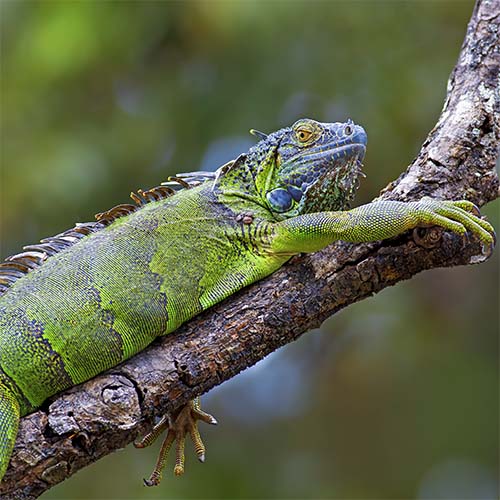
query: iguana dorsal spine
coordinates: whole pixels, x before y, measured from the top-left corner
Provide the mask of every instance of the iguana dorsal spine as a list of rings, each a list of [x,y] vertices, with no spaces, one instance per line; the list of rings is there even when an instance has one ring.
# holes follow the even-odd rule
[[[106,211],[95,214],[96,222],[77,223],[74,227],[56,235],[42,239],[40,243],[24,246],[23,252],[6,257],[0,264],[0,296],[6,293],[12,284],[27,273],[43,264],[51,256],[75,244],[83,237],[100,230],[120,218],[136,211],[147,203],[168,198],[185,189],[189,189],[216,177],[216,172],[191,172],[169,177],[166,182],[145,191],[139,189],[135,192],[131,192],[130,196],[135,204],[119,204]]]

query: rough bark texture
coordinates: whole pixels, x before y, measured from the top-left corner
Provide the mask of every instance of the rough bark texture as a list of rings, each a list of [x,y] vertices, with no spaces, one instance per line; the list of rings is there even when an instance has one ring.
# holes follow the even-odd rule
[[[138,356],[108,372],[51,400],[40,410],[22,419],[19,435],[9,470],[0,488],[2,499],[34,498],[86,465],[127,444],[152,426],[155,416],[171,410],[249,367],[277,348],[295,339],[340,309],[426,269],[475,263],[487,259],[477,241],[467,241],[455,235],[433,228],[411,232],[389,241],[360,245],[337,243],[316,254],[295,258],[271,277],[244,290],[186,324],[175,333],[163,338]],[[439,121],[426,140],[418,156],[403,175],[384,189],[381,195],[383,199],[414,200],[426,195],[448,199],[468,198],[480,206],[498,197],[498,179],[494,170],[500,142],[500,8],[498,0],[480,0],[474,10],[458,62],[450,78],[447,98]]]

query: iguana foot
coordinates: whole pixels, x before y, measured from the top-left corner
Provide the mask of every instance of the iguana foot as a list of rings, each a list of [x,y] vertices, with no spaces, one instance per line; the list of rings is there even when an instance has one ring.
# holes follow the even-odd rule
[[[201,410],[199,397],[182,406],[172,414],[167,414],[156,424],[151,432],[147,434],[139,441],[134,443],[135,448],[143,448],[152,444],[164,430],[169,429],[164,440],[154,469],[148,480],[144,479],[145,486],[154,486],[160,483],[167,456],[172,445],[176,440],[176,458],[174,470],[174,474],[178,476],[184,474],[184,465],[185,457],[184,452],[186,435],[189,434],[194,444],[196,454],[201,463],[205,461],[205,447],[202,441],[197,425],[197,421],[200,420],[213,425],[217,424],[216,418]]]
[[[480,212],[477,206],[471,202],[466,200],[452,201],[442,201],[424,197],[421,201],[411,203],[417,208],[417,212],[420,224],[427,225],[437,225],[460,234],[464,235],[468,232],[472,233],[480,239],[483,245],[483,252],[489,254],[493,249],[496,243],[496,237],[494,229],[488,221],[480,217]]]

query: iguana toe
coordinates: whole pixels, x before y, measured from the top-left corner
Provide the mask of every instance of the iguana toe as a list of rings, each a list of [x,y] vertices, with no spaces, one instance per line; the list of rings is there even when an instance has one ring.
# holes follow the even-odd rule
[[[185,452],[185,443],[186,435],[189,434],[194,444],[196,454],[200,462],[205,462],[205,447],[199,432],[197,421],[200,420],[213,425],[217,423],[216,419],[211,415],[202,411],[200,407],[199,397],[195,399],[179,408],[174,414],[166,414],[153,429],[150,433],[146,434],[142,439],[134,444],[137,448],[143,448],[152,444],[164,430],[168,429],[167,433],[158,456],[154,470],[148,479],[144,479],[145,486],[154,486],[160,483],[168,454],[174,442],[176,441],[174,474],[177,476],[184,474]]]

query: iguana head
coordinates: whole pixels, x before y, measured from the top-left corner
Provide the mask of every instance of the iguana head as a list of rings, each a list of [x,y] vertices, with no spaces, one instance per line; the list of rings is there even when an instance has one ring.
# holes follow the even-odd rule
[[[307,213],[342,209],[347,207],[358,186],[362,163],[366,148],[367,136],[363,128],[350,121],[343,123],[322,123],[309,119],[301,119],[291,126],[268,135],[253,131],[251,132],[263,139],[229,167],[230,172],[227,181],[232,187],[232,193],[237,194],[236,189],[237,185],[250,198],[271,211],[277,219],[281,219]]]

